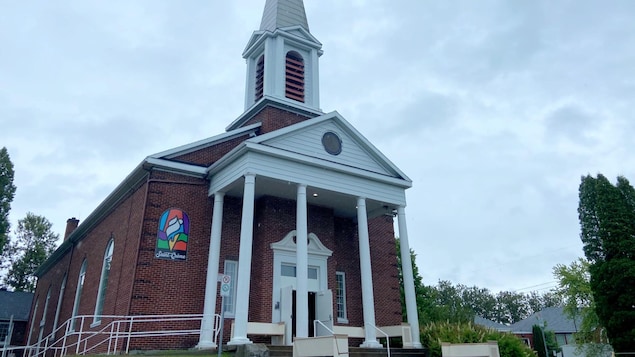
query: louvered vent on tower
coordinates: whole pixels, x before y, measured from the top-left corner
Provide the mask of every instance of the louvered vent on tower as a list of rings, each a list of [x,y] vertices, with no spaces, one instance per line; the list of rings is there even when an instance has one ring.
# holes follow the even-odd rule
[[[264,83],[264,55],[261,55],[257,63],[256,73],[255,94],[255,101],[257,101],[263,97]]]
[[[289,51],[286,56],[286,66],[285,97],[302,102],[304,102],[304,62],[302,57],[295,51]]]

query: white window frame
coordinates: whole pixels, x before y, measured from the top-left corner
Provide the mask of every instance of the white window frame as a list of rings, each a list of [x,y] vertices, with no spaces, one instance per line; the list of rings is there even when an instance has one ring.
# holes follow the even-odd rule
[[[39,324],[39,331],[38,342],[42,341],[44,334],[45,325],[46,321],[46,317],[50,299],[52,286],[49,286],[46,297],[43,312],[42,317]]]
[[[6,345],[10,345],[10,341],[5,340],[9,337],[8,334],[10,327],[10,323],[8,322],[2,321],[4,322],[0,322],[0,343],[4,346],[6,342]]]
[[[67,280],[67,274],[65,274],[63,278],[59,293],[56,309],[54,321],[52,331],[51,333],[53,338],[55,337],[57,326],[58,328],[59,316],[63,300],[64,293]]]
[[[39,307],[39,296],[37,296],[35,301],[35,305],[33,311],[33,316],[37,316],[37,312]],[[27,341],[27,345],[31,345],[32,336],[34,329],[35,331],[34,325],[32,325],[29,332],[29,336]]]
[[[238,261],[225,259],[224,264],[224,275],[231,275],[230,290],[230,295],[224,298],[224,303],[222,307],[224,313],[224,317],[228,318],[232,318],[235,316],[236,306],[236,290],[237,282],[236,280],[238,276],[237,272],[238,270]]]
[[[41,327],[42,329],[46,322],[46,317],[50,299],[51,295],[51,287],[49,287],[49,288],[47,291],[42,318],[40,321],[40,329]]]
[[[346,294],[346,285],[345,272],[337,271],[336,274],[336,308],[337,322],[340,323],[345,323],[345,324],[349,323],[347,317]],[[340,295],[341,293],[342,309],[342,318],[340,315]],[[341,288],[340,285],[340,278],[341,280]]]
[[[87,267],[87,261],[88,260],[84,259],[81,266],[76,289],[73,310],[71,318],[71,331],[75,331],[76,323],[76,316],[78,315],[82,292],[85,280],[86,273]]]
[[[95,307],[94,320],[90,327],[98,325],[101,323],[101,316],[103,312],[103,308],[105,301],[108,284],[108,279],[111,268],[112,260],[114,252],[114,241],[115,240],[111,239],[108,244],[105,251],[103,261],[99,286]]]

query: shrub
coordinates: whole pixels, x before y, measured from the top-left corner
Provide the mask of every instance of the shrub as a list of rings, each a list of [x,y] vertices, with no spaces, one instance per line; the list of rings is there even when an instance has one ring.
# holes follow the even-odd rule
[[[421,331],[421,344],[429,349],[431,357],[441,357],[441,342],[456,343],[482,343],[497,340],[501,357],[534,357],[534,352],[518,338],[510,333],[501,332],[470,323],[433,322],[422,326]]]

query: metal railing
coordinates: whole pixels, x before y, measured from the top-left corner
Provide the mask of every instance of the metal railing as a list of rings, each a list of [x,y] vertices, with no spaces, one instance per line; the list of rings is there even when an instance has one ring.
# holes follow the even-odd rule
[[[387,349],[387,356],[390,357],[391,357],[390,344],[390,338],[388,334],[376,326],[371,323],[367,323],[381,333],[386,337]]]
[[[334,339],[334,341],[338,356],[344,355],[348,355],[348,352],[341,352],[335,334],[335,332],[321,321],[319,320],[314,320],[314,337],[316,337],[317,329],[318,324],[322,326],[328,331],[330,332]]]
[[[88,315],[77,316],[68,320],[55,330],[32,345],[3,348],[3,353],[24,350],[24,356],[33,357],[42,357],[47,356],[62,357],[68,354],[83,355],[93,352],[112,354],[129,354],[132,339],[160,337],[165,336],[170,337],[177,336],[200,335],[203,314],[184,314],[180,315],[145,315],[127,316],[105,315],[98,316]],[[213,319],[212,342],[217,344],[220,327],[220,315],[215,314]]]

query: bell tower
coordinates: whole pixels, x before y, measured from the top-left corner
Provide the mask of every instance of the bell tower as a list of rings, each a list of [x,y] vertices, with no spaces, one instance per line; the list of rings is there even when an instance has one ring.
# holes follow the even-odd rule
[[[247,66],[247,73],[245,97],[245,112],[257,105],[262,101],[271,101],[284,106],[312,112],[321,112],[319,101],[319,71],[318,60],[322,53],[321,44],[310,32],[304,7],[303,0],[267,0],[265,6],[259,31],[253,33],[243,53]]]

